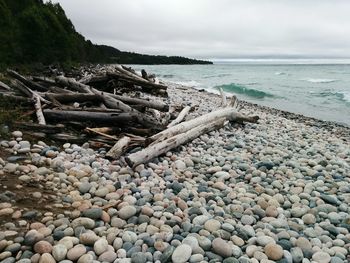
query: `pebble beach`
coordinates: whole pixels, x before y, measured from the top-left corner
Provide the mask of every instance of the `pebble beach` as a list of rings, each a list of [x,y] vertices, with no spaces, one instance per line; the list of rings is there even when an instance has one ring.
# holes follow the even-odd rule
[[[10,140],[0,140],[0,263],[52,263],[129,262],[142,263],[151,262],[198,263],[213,262],[236,263],[349,263],[350,231],[350,128],[343,126],[241,101],[240,111],[249,115],[259,115],[259,123],[230,123],[221,129],[202,136],[189,143],[151,161],[131,169],[121,160],[112,161],[105,158],[106,149],[91,149],[88,143],[81,145],[72,144],[54,145],[44,141],[31,142],[22,131],[10,131]],[[221,99],[218,95],[173,84],[168,88],[169,96],[166,100],[173,105],[192,105],[195,109],[187,118],[189,119],[220,108]]]

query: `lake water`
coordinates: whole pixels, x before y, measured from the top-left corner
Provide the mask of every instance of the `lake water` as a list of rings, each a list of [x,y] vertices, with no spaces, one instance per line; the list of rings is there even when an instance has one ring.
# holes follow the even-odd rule
[[[216,63],[212,65],[147,65],[143,66],[137,65],[132,66],[137,69],[145,68],[148,73],[154,73],[162,80],[181,84],[217,93],[220,86],[225,92],[235,94],[240,98],[251,102],[313,117],[324,120],[333,121],[350,126],[350,63],[342,61],[336,64],[330,62],[300,61],[256,61],[252,60],[242,61],[235,61]]]

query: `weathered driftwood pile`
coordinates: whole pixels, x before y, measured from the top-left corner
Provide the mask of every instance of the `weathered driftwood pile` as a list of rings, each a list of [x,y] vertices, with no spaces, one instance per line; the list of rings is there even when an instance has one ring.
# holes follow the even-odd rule
[[[167,86],[159,82],[153,75],[148,75],[143,69],[140,75],[130,68],[117,65],[115,66],[97,67],[78,71],[73,74],[75,78],[66,74],[66,76],[58,72],[51,72],[51,77],[25,77],[12,70],[7,70],[8,74],[12,79],[9,85],[0,82],[0,89],[2,96],[29,103],[35,108],[28,114],[36,115],[37,123],[31,122],[14,124],[23,129],[38,131],[56,140],[71,141],[88,141],[92,146],[110,148],[106,155],[111,158],[118,159],[122,156],[126,156],[124,160],[132,167],[150,160],[198,137],[203,134],[222,127],[229,121],[246,122],[257,122],[258,116],[250,117],[238,112],[237,107],[238,103],[235,97],[228,103],[226,97],[222,91],[222,108],[196,118],[187,121],[183,121],[192,108],[188,106],[169,105],[163,101],[163,97],[167,96]],[[156,100],[139,97],[148,93],[159,96]],[[131,154],[125,155],[129,150],[133,150]],[[70,131],[74,131],[73,135]]]

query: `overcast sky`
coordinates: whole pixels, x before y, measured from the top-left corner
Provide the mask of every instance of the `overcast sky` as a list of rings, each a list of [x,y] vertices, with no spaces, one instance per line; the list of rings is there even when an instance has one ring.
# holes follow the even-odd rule
[[[284,57],[350,57],[350,1],[346,0],[54,0],[61,4],[79,32],[94,43],[110,45],[122,50],[151,54],[179,55],[200,58],[209,58]]]

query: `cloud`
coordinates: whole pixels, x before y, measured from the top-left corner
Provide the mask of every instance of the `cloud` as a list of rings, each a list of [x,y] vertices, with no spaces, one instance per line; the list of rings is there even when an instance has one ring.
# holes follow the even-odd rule
[[[291,1],[283,0],[278,1],[268,0],[119,0],[58,0],[79,32],[95,43],[111,45],[119,49],[123,50],[154,54],[180,55],[201,58],[263,57],[269,56],[332,57],[350,57],[350,17],[347,13],[350,9],[350,1],[344,0],[333,1],[321,0],[295,0]]]

